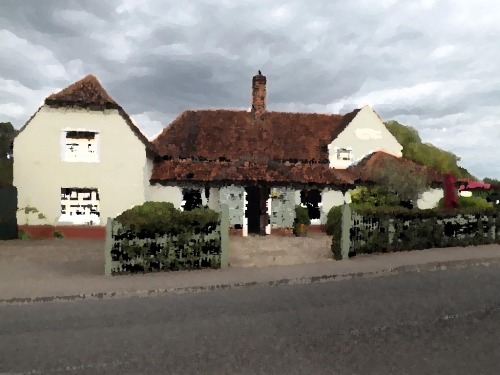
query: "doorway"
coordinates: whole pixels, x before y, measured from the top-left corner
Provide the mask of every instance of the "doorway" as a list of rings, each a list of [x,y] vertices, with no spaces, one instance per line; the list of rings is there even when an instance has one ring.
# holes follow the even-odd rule
[[[305,190],[301,191],[301,203],[307,207],[309,218],[311,220],[319,221],[321,217],[321,211],[320,204],[322,200],[321,191],[317,189],[311,189],[309,190]]]
[[[256,186],[250,186],[245,188],[246,194],[246,204],[245,217],[247,218],[248,234],[266,235],[266,226],[268,225],[269,219],[267,208],[267,201],[269,196],[270,190],[269,188]]]

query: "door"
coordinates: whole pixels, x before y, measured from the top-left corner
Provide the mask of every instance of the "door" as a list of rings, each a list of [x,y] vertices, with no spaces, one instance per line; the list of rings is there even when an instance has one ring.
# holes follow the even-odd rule
[[[258,186],[250,186],[245,188],[246,192],[246,206],[245,215],[247,219],[248,227],[248,234],[260,234],[261,220],[260,213],[261,209],[260,194],[260,190]]]

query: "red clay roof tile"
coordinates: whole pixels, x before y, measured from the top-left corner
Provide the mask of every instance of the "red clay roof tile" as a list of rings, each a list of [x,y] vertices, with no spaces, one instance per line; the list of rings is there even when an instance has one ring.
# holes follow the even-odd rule
[[[346,127],[359,110],[354,111],[344,116],[323,114],[303,113],[265,112],[261,119],[255,119],[251,112],[231,110],[190,110],[184,112],[173,121],[153,142],[160,154],[172,158],[188,158],[212,160],[238,160],[243,156],[249,156],[255,154],[274,160],[294,160],[320,162],[328,162],[328,157],[327,145],[339,135]]]
[[[183,160],[167,160],[155,163],[151,178],[151,182],[166,182],[170,181],[185,182],[194,182],[201,183],[218,181],[223,182],[251,182],[286,183],[329,185],[349,185],[354,182],[348,171],[331,169],[326,164],[313,164],[289,165],[271,161],[267,162],[251,160],[242,160],[234,162],[204,161],[196,161],[188,159]]]

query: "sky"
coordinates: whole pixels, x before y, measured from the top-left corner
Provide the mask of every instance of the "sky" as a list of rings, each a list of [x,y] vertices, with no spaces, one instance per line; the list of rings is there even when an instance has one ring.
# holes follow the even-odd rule
[[[56,1],[48,0],[1,0],[0,5],[0,122],[9,121],[19,129],[38,108],[47,96],[90,74],[94,74],[108,92],[125,110],[141,130],[151,139],[184,110],[208,108],[247,109],[251,104],[251,78],[260,69],[267,78],[267,106],[270,111],[345,113],[368,104],[385,120],[396,120],[417,129],[423,141],[452,152],[461,158],[460,164],[478,178],[500,178],[500,74],[500,2],[493,0],[352,0],[279,1],[269,0],[157,0]]]

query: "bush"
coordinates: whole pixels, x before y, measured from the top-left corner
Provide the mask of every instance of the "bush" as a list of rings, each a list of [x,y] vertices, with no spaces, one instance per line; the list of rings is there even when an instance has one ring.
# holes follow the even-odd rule
[[[477,196],[466,197],[458,196],[458,208],[472,208],[485,209],[494,207],[493,203],[489,202],[484,198]],[[444,206],[444,198],[441,198],[438,203],[437,207],[442,209]]]
[[[145,202],[144,204],[136,206],[128,210],[117,216],[115,220],[136,233],[144,232],[150,234],[156,233],[160,234],[169,233],[173,233],[177,234],[185,232],[195,232],[206,229],[209,227],[216,226],[220,215],[215,211],[205,208],[198,208],[191,211],[179,211],[171,202]]]
[[[342,219],[342,215],[341,208],[343,206],[333,206],[329,211],[327,215],[326,229],[326,233],[330,236],[333,236],[334,233],[336,228],[340,228]]]
[[[353,205],[381,206],[387,206],[385,205],[395,206],[399,204],[399,199],[395,195],[390,193],[385,189],[375,186],[361,186],[354,190],[351,194],[351,201]]]
[[[311,221],[310,222],[309,214],[307,208],[297,205],[295,208],[295,212],[296,216],[295,220],[295,224],[299,224],[310,225]]]

